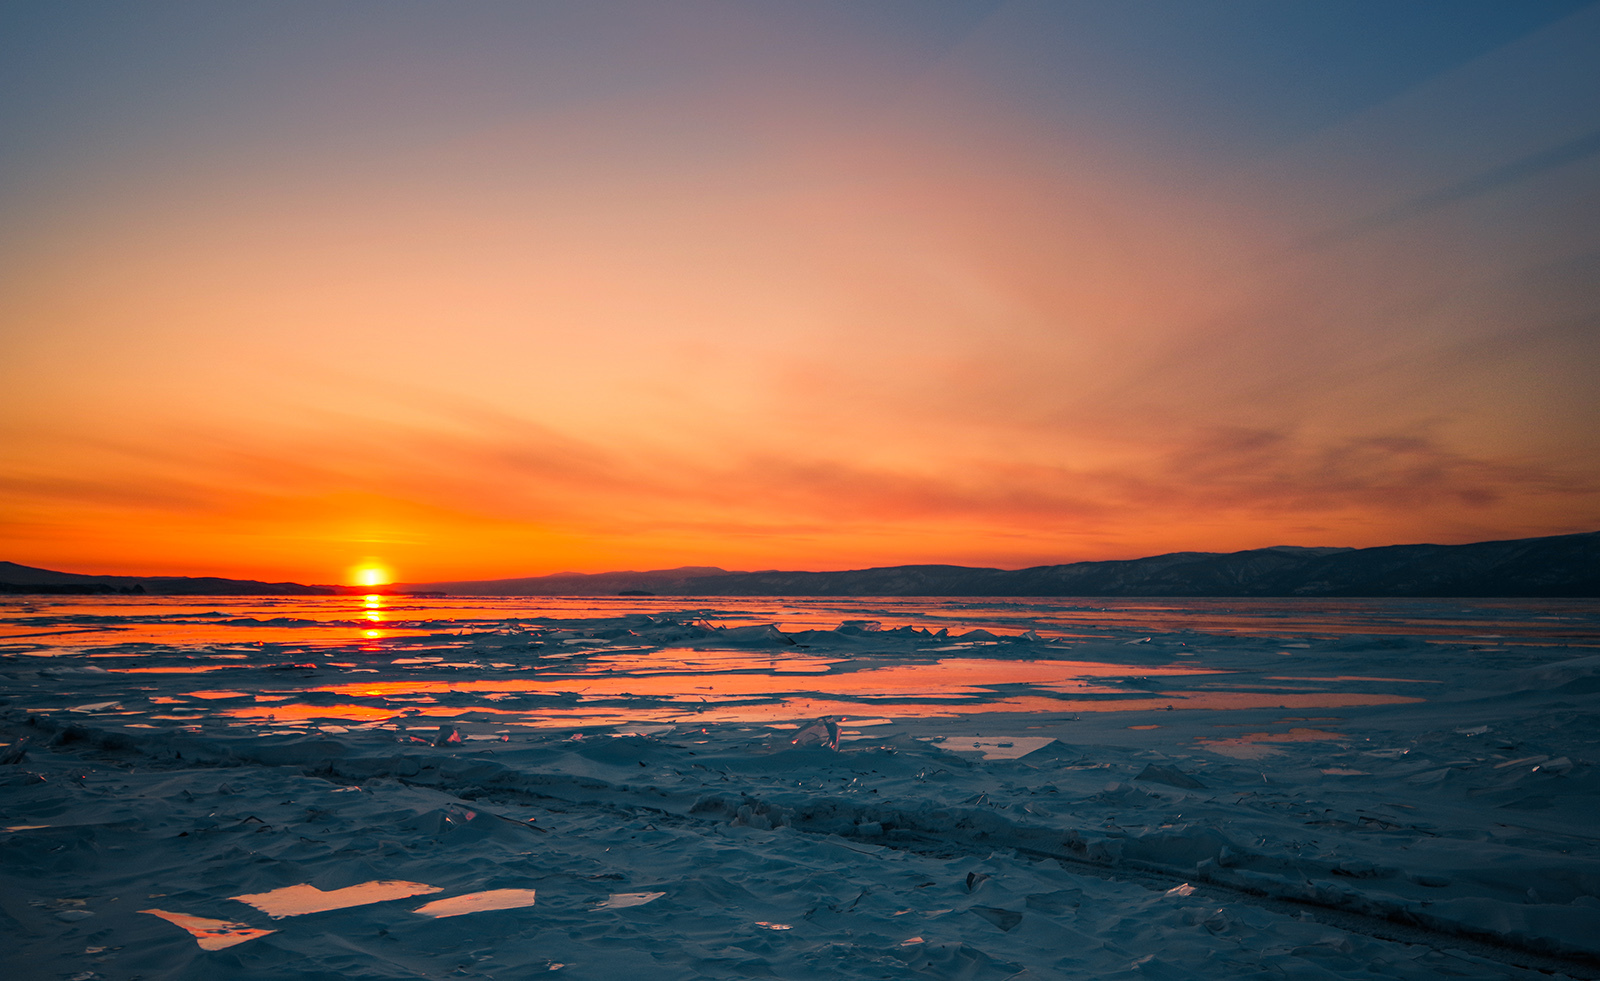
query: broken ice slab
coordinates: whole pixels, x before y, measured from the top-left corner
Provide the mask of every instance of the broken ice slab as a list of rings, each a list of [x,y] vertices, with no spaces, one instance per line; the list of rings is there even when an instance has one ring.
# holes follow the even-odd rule
[[[839,732],[836,720],[831,716],[824,716],[802,727],[790,741],[795,747],[819,746],[834,750],[838,750]]]
[[[1140,781],[1156,782],[1183,789],[1204,789],[1205,785],[1193,777],[1173,767],[1159,766],[1153,763],[1147,765],[1143,771],[1133,779]]]
[[[440,887],[420,883],[396,880],[376,880],[336,890],[324,891],[308,884],[289,886],[259,894],[247,894],[230,897],[255,907],[274,919],[370,904],[442,891]]]
[[[1006,760],[1020,758],[1056,741],[1054,737],[1041,737],[1024,736],[1020,737],[948,737],[939,742],[940,748],[955,752],[978,752],[984,760]]]
[[[1003,931],[1008,932],[1020,923],[1023,918],[1023,914],[1019,912],[995,907],[975,906],[970,908],[968,912],[983,918]]]
[[[632,893],[613,893],[609,895],[608,899],[596,906],[596,910],[607,909],[620,909],[643,905],[651,902],[665,895],[665,892],[636,892]]]
[[[524,908],[535,905],[536,890],[509,888],[483,891],[434,901],[416,909],[416,913],[437,918],[444,918],[485,911]]]
[[[138,912],[154,915],[170,922],[191,934],[196,940],[201,949],[210,951],[224,949],[277,931],[253,928],[243,923],[206,918],[156,909],[145,909]]]
[[[656,736],[671,732],[677,727],[672,724],[660,724],[658,725],[624,725],[611,735],[618,737],[633,736]]]
[[[1541,764],[1550,758],[1544,755],[1534,755],[1495,764],[1495,769],[1501,769],[1513,766],[1522,765],[1532,765]]]

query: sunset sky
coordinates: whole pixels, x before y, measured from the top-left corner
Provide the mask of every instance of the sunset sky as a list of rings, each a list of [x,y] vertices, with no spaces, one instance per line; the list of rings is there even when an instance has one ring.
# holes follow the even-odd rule
[[[374,563],[407,582],[666,567],[833,569],[930,561],[1012,567],[1193,549],[1469,541],[1600,530],[1600,4],[1536,0],[872,2],[136,3],[12,0],[0,6],[0,559],[77,572],[216,575],[335,583]]]

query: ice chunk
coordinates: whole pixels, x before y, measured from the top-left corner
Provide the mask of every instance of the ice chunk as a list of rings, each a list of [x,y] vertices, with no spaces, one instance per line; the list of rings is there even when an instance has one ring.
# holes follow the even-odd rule
[[[791,740],[791,744],[797,747],[818,746],[834,750],[838,750],[839,732],[836,720],[831,716],[824,716],[802,727]]]
[[[665,892],[611,893],[608,899],[596,906],[596,909],[621,909],[644,905],[662,897]]]
[[[969,911],[993,924],[1003,931],[1008,932],[1019,924],[1023,917],[1022,913],[1001,908],[974,906]]]
[[[1433,888],[1442,888],[1450,886],[1452,881],[1449,877],[1441,874],[1418,871],[1406,873],[1406,878],[1418,885]]]
[[[146,909],[139,912],[156,916],[170,922],[191,934],[203,950],[221,950],[277,931],[253,928],[243,923],[206,918],[156,909]]]
[[[1056,741],[1054,737],[1041,737],[1024,736],[1020,737],[947,737],[940,745],[944,749],[956,752],[978,752],[983,760],[1006,760],[1020,758]]]
[[[416,909],[416,913],[437,918],[444,918],[485,911],[524,908],[534,905],[536,890],[508,888],[471,893],[434,901]]]
[[[462,739],[460,732],[456,727],[451,727],[441,726],[437,737],[434,741],[434,746],[442,746],[461,743]]]
[[[121,703],[116,701],[107,701],[81,705],[69,708],[68,711],[87,714],[96,712],[116,710],[122,707]]]
[[[1048,893],[1029,894],[1025,898],[1025,905],[1030,908],[1058,915],[1080,907],[1086,896],[1082,889],[1063,889]]]
[[[1550,758],[1544,755],[1536,755],[1512,760],[1496,764],[1494,768],[1499,769],[1526,764],[1541,764]]]
[[[612,734],[617,737],[632,736],[657,736],[673,731],[677,726],[670,724],[661,725],[627,725]]]
[[[1600,674],[1600,655],[1591,655],[1552,663],[1518,673],[1518,677],[1521,682],[1531,687],[1549,688],[1588,679]]]
[[[732,628],[720,628],[716,638],[720,643],[741,643],[795,645],[795,640],[784,634],[773,623]]]
[[[382,902],[442,891],[440,887],[420,883],[396,880],[376,880],[336,890],[324,891],[308,884],[295,885],[259,894],[247,894],[229,897],[253,906],[274,919]]]
[[[1205,785],[1196,779],[1174,768],[1149,764],[1134,780],[1156,782],[1183,789],[1204,789]]]

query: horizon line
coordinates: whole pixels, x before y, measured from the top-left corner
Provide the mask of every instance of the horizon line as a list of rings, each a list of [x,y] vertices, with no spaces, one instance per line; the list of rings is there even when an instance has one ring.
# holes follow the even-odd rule
[[[55,574],[97,579],[212,580],[341,589],[420,587],[440,584],[512,582],[523,580],[657,574],[691,570],[717,570],[706,576],[781,574],[825,575],[893,569],[926,568],[945,568],[978,571],[1014,572],[1065,566],[1137,561],[1174,555],[1228,555],[1277,550],[1366,551],[1387,548],[1418,547],[1462,547],[1600,534],[1597,530],[1516,538],[1478,540],[1451,545],[1434,542],[1400,542],[1374,546],[1294,545],[1283,544],[1225,551],[1185,550],[1157,552],[1125,558],[1075,560],[1015,567],[961,565],[956,563],[921,562],[825,569],[726,569],[720,566],[692,564],[650,569],[610,569],[598,572],[565,571],[475,579],[457,577],[445,579],[396,579],[382,583],[302,582],[295,580],[269,580],[216,575],[168,574],[86,573],[0,560],[0,566],[10,566]],[[0,583],[8,585],[28,585],[24,583]]]

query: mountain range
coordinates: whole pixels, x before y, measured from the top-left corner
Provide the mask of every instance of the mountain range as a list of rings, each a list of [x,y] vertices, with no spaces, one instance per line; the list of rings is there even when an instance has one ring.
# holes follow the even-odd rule
[[[630,594],[685,596],[875,596],[1292,597],[1600,597],[1600,531],[1580,534],[1456,545],[1413,544],[1362,548],[1278,546],[1229,553],[1177,552],[1137,559],[1084,562],[1010,570],[944,565],[914,565],[831,572],[762,571],[732,572],[714,567],[591,574],[568,573],[513,579],[392,584],[378,591],[390,593],[434,593],[465,596],[583,596]],[[0,593],[142,593],[150,595],[306,595],[371,592],[367,588],[188,577],[94,576],[57,572],[0,561]]]
[[[59,572],[0,561],[0,594],[44,594],[67,595],[118,594],[177,596],[188,595],[328,595],[338,591],[333,587],[304,585],[296,583],[273,583],[212,577],[184,577],[102,576]]]

